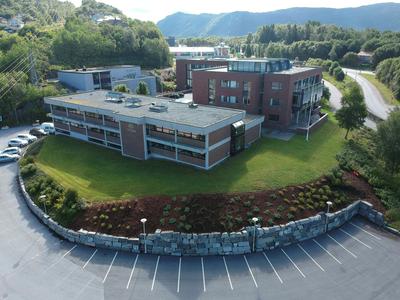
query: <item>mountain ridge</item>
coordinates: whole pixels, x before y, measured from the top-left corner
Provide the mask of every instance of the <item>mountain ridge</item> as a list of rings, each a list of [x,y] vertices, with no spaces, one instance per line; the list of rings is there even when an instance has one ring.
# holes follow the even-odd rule
[[[322,7],[316,8],[300,7],[296,7],[268,12],[259,12],[237,11],[227,13],[213,14],[208,13],[198,14],[191,14],[180,12],[174,13],[156,23],[164,35],[170,35],[178,37],[228,36],[240,36],[245,35],[250,32],[255,32],[257,28],[263,25],[276,24],[303,24],[309,20],[318,21],[324,24],[331,24],[347,28],[362,29],[372,28],[380,30],[385,30],[400,31],[400,3],[389,2],[369,5],[352,8],[328,8]]]

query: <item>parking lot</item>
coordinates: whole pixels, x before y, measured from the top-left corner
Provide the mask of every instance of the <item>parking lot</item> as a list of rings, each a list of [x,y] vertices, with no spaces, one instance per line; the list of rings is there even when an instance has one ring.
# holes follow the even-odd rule
[[[378,228],[358,217],[340,228],[318,238],[275,250],[236,256],[177,257],[137,254],[92,248],[63,241],[54,236],[34,218],[17,192],[15,180],[16,163],[0,166],[1,179],[0,184],[1,205],[0,218],[0,299],[228,299],[320,299],[324,297],[328,299],[400,299],[400,238]],[[0,146],[3,146],[6,134],[0,131]]]

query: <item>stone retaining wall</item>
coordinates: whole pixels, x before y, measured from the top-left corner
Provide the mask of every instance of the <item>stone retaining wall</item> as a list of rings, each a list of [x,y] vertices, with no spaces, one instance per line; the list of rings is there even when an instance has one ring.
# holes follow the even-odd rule
[[[145,252],[145,242],[147,253],[163,255],[189,256],[204,255],[225,255],[249,253],[253,251],[261,251],[289,245],[295,243],[312,238],[339,227],[356,215],[359,214],[379,226],[385,226],[383,214],[376,211],[370,203],[363,201],[358,201],[341,210],[334,213],[320,213],[315,216],[281,225],[271,227],[249,226],[238,232],[225,233],[216,232],[212,233],[192,234],[158,230],[154,233],[146,235],[142,234],[137,238],[117,237],[99,233],[85,231],[81,229],[77,232],[66,228],[58,224],[42,211],[32,200],[26,191],[24,183],[20,175],[18,175],[18,181],[23,195],[28,206],[35,215],[55,233],[71,242],[94,247],[114,249],[120,251],[127,251],[136,253]]]

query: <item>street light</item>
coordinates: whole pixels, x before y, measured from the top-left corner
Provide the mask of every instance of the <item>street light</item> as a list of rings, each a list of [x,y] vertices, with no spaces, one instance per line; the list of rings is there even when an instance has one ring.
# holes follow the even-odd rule
[[[330,208],[333,204],[331,201],[328,201],[326,202],[327,206],[327,213],[325,214],[329,214]],[[325,223],[326,221],[325,228],[325,232],[329,231],[328,230],[328,216],[326,216],[325,221],[326,219]]]
[[[39,200],[42,201],[43,201],[45,213],[47,215],[46,201],[46,197],[48,196],[44,195],[41,195],[40,197],[39,195]]]
[[[256,229],[256,225],[259,219],[256,217],[254,217],[251,219],[254,225],[253,240],[253,252],[255,252],[255,243]]]
[[[326,202],[327,206],[327,215],[329,213],[330,209],[330,207],[334,204],[330,201],[328,201]]]
[[[146,239],[145,224],[147,221],[147,219],[146,218],[142,218],[140,221],[143,225],[144,241],[145,254],[147,254],[147,250]]]

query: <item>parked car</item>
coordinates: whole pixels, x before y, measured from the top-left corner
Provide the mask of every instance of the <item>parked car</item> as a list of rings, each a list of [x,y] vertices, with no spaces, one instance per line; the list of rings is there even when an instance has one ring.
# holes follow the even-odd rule
[[[39,127],[35,127],[33,128],[29,131],[29,135],[30,134],[39,138],[45,136],[49,134],[43,130],[43,129]]]
[[[54,134],[55,132],[55,130],[54,123],[49,122],[45,122],[41,124],[40,127],[42,129],[47,133],[50,134]]]
[[[0,154],[14,154],[21,155],[21,149],[18,147],[9,147],[7,148],[5,148],[2,152],[1,150]]]
[[[16,161],[21,157],[17,154],[0,154],[0,163],[10,162],[12,161]]]
[[[26,146],[30,143],[26,140],[21,139],[17,138],[13,138],[15,139],[11,139],[8,143],[8,147],[19,147],[21,148]]]
[[[37,137],[29,134],[20,134],[16,137],[23,140],[27,140],[29,144],[30,143],[31,143],[37,140]]]

